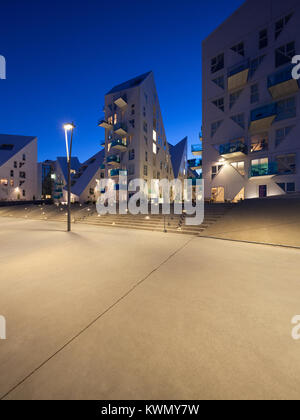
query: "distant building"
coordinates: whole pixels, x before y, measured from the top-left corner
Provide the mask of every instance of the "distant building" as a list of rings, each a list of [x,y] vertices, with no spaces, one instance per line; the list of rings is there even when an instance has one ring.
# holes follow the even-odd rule
[[[133,179],[143,179],[147,182],[150,195],[152,197],[151,180],[174,179],[174,169],[172,164],[171,151],[172,147],[168,144],[164,127],[162,115],[155,84],[153,73],[149,72],[115,87],[106,94],[105,99],[104,118],[99,122],[99,126],[105,129],[105,140],[102,144],[105,148],[105,177],[118,180],[120,170],[127,171],[128,182]],[[187,171],[186,148],[186,138],[179,147],[174,149],[176,153],[176,172],[184,177]],[[177,154],[180,148],[182,155]]]
[[[36,200],[38,194],[37,185],[37,138],[25,136],[0,134],[0,201]]]
[[[300,0],[247,0],[236,12],[213,32],[203,43],[203,174],[205,181],[205,197],[214,201],[238,201],[242,199],[280,195],[300,191],[300,122],[299,115],[300,105],[299,82],[292,78],[292,57],[300,53]]]
[[[53,198],[54,188],[55,161],[47,160],[44,162],[38,163],[38,192],[39,190],[38,198],[44,200]]]
[[[99,196],[97,189],[97,181],[105,176],[104,164],[105,152],[106,151],[102,150],[82,164],[80,167],[72,177],[71,186],[71,201],[83,203],[88,202],[96,202]],[[67,201],[67,189],[65,186],[64,193],[65,201]]]

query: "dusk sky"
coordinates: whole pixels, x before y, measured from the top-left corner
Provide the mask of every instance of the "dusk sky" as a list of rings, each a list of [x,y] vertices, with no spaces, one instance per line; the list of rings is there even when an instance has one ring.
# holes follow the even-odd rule
[[[0,80],[0,133],[38,136],[39,160],[52,159],[60,155],[65,155],[64,135],[62,129],[63,122],[74,121],[77,126],[74,139],[74,153],[82,162],[100,149],[100,143],[104,138],[104,130],[97,127],[97,122],[103,115],[104,94],[115,85],[153,69],[168,141],[174,143],[188,135],[190,143],[197,143],[201,124],[201,41],[244,2],[241,0],[216,0],[212,2],[199,0],[150,0],[105,1],[97,0],[52,1],[30,0],[9,0],[1,2],[0,17],[0,54],[7,58],[7,80]]]

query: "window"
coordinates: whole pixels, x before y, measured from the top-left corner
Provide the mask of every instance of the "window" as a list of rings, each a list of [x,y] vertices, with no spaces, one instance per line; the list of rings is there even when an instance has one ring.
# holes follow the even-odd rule
[[[15,145],[9,144],[4,144],[0,145],[0,150],[10,151],[13,150],[14,146]]]
[[[277,114],[276,121],[279,121],[291,118],[295,118],[297,113],[296,112],[296,101],[295,97],[293,97],[278,102],[277,105]]]
[[[146,108],[144,105],[143,110],[143,116],[146,117]]]
[[[259,102],[259,85],[257,84],[255,84],[251,86],[251,90],[250,103],[253,104]]]
[[[259,49],[262,49],[267,47],[268,45],[268,30],[266,29],[259,31]]]
[[[22,190],[22,196],[25,197],[26,195],[26,191],[24,190]]]
[[[108,118],[108,124],[113,125],[113,117],[111,116],[109,117]]]
[[[20,171],[19,176],[21,179],[25,179],[26,177],[26,173],[25,172],[21,172]]]
[[[26,156],[27,155],[23,154],[22,159],[24,161],[26,161]]]
[[[12,178],[10,181],[10,186],[13,187],[14,187],[14,181]]]
[[[221,125],[223,121],[218,121],[211,124],[211,137],[213,137]]]
[[[293,128],[293,126],[288,126],[290,127],[287,127],[279,129],[276,130],[275,139],[275,143],[276,147],[280,145],[282,141],[286,138]]]
[[[215,57],[211,60],[211,73],[216,73],[218,71],[223,69],[224,67],[224,55],[223,53]]]
[[[134,160],[135,158],[135,149],[131,149],[129,152],[129,160]]]
[[[266,56],[264,55],[262,55],[250,61],[250,69],[249,76],[250,78],[253,77],[253,76]]]
[[[0,179],[0,185],[4,186],[8,186],[8,180],[6,179]]]
[[[131,115],[135,115],[135,106],[134,103],[131,107]]]
[[[116,113],[114,115],[114,125],[116,125],[118,121],[118,117]]]
[[[219,98],[221,99],[218,99],[212,102],[218,109],[224,112],[225,110],[224,102],[224,98]]]
[[[232,47],[231,50],[237,53],[242,56],[245,56],[244,42],[242,42]]]
[[[286,186],[286,191],[287,193],[291,193],[295,192],[295,183],[287,183]]]
[[[212,166],[212,179],[214,179],[218,174],[221,170],[223,166],[224,165],[215,165],[217,166]]]
[[[214,83],[218,86],[223,89],[225,88],[225,81],[224,76],[219,76],[219,77],[211,81]]]
[[[128,170],[129,175],[134,175],[135,171],[135,166],[133,165],[129,165]]]
[[[148,131],[148,127],[147,122],[144,122],[143,127],[145,133],[149,132]]]
[[[153,130],[153,141],[156,142],[157,140],[157,134],[155,130]]]
[[[148,139],[145,135],[144,138],[146,145],[148,145]]]
[[[148,169],[147,165],[144,165],[144,176],[147,176],[148,174]]]
[[[163,162],[161,160],[160,165],[160,170],[163,170]]]
[[[276,157],[276,161],[278,166],[278,174],[283,175],[295,174],[296,172],[296,154],[289,154],[285,155],[279,156]]]
[[[243,176],[245,176],[245,164],[242,160],[241,162],[234,162],[230,164]]]
[[[145,161],[148,162],[148,153],[146,150],[145,155]]]
[[[129,123],[132,128],[135,128],[135,120],[133,119],[134,120],[130,120]]]
[[[157,172],[157,178],[160,179],[160,172]]]
[[[277,40],[277,39],[280,35],[284,29],[284,28],[288,23],[293,15],[293,12],[285,17],[279,20],[275,23],[275,40]]]
[[[245,121],[244,114],[239,114],[235,116],[232,116],[231,119],[242,128],[244,129],[245,127]]]
[[[14,177],[14,171],[12,169],[10,172],[10,177]]]
[[[268,133],[261,133],[263,134],[259,134],[252,136],[251,137],[251,150],[250,148],[251,153],[263,151],[268,150]]]
[[[157,147],[155,143],[153,143],[153,153],[156,154],[157,154]]]
[[[92,188],[90,188],[89,193],[90,195],[94,195],[94,189]]]
[[[230,109],[233,107],[239,98],[243,90],[240,90],[230,94],[229,101],[229,105]]]
[[[295,42],[291,42],[287,44],[280,47],[275,50],[275,66],[276,68],[281,66],[287,64],[291,63],[292,58],[296,55]]]
[[[15,169],[19,166],[17,166],[17,163],[18,162],[14,161],[14,167]]]

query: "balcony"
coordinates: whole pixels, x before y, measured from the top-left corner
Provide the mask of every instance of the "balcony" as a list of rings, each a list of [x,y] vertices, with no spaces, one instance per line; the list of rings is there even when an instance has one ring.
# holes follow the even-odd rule
[[[128,105],[127,101],[127,97],[128,96],[124,95],[122,96],[121,96],[115,100],[114,101],[114,102],[118,107],[122,109],[123,108],[127,106]]]
[[[105,164],[103,164],[100,166],[100,170],[105,170]]]
[[[122,123],[119,123],[114,126],[114,132],[118,135],[122,137],[124,137],[128,135],[127,128],[126,124]]]
[[[107,157],[106,161],[108,165],[112,166],[116,166],[120,165],[120,157],[116,155],[111,155]]]
[[[195,156],[202,156],[203,148],[202,144],[198,144],[200,145],[192,145],[192,154]]]
[[[226,159],[230,158],[243,157],[248,154],[248,150],[247,145],[245,145],[242,141],[238,141],[236,142],[223,144],[219,146],[219,153],[222,157]]]
[[[102,142],[101,140],[100,146],[104,148],[105,148],[106,144],[105,140],[103,140]]]
[[[106,129],[111,130],[113,129],[113,126],[111,124],[104,120],[100,120],[98,124],[98,126]]]
[[[238,64],[233,66],[228,69],[228,90],[232,91],[233,90],[244,87],[247,84],[249,75],[250,65],[250,61],[248,60],[244,60],[244,61]]]
[[[275,162],[271,162],[267,163],[255,165],[252,165],[250,168],[249,178],[252,179],[258,178],[261,179],[265,179],[272,178],[278,174],[278,164]]]
[[[121,169],[112,169],[110,172],[110,177],[116,177],[123,176],[127,176],[127,170]]]
[[[193,170],[197,170],[202,169],[202,159],[191,159],[193,160],[188,160],[188,167]]]
[[[116,149],[122,151],[126,151],[127,149],[127,143],[125,139],[117,139],[113,141],[112,141],[111,145],[111,149]]]
[[[250,121],[250,133],[267,132],[270,128],[277,115],[277,105],[275,104],[269,104],[269,105],[262,107],[256,109],[251,112]]]
[[[293,68],[290,64],[288,67],[269,76],[268,79],[268,88],[273,99],[278,99],[298,92],[299,88],[299,81],[292,78],[292,70]]]

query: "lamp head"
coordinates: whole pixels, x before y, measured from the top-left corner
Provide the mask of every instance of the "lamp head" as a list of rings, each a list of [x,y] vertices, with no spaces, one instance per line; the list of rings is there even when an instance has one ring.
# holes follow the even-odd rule
[[[65,131],[70,131],[74,129],[75,128],[74,124],[68,123],[66,125],[65,123],[63,127]]]

